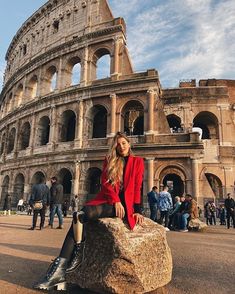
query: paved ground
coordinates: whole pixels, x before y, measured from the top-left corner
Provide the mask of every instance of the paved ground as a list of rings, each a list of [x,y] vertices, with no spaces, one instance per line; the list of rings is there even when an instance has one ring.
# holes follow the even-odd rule
[[[201,233],[189,233],[167,232],[167,237],[169,245],[172,251],[174,267],[172,282],[166,288],[169,294],[182,294],[186,293],[195,294],[231,294],[235,293],[235,278],[234,274],[235,266],[235,229],[228,230],[224,227],[218,226],[208,227],[207,232]],[[32,284],[38,280],[45,272],[52,259],[57,256],[71,219],[67,217],[64,230],[49,229],[30,231],[26,229],[31,225],[31,216],[19,215],[9,217],[0,216],[0,230],[1,234],[0,245],[0,293],[5,294],[20,293],[18,294],[40,293],[32,289]],[[89,292],[80,289],[72,284],[66,293],[88,294]]]

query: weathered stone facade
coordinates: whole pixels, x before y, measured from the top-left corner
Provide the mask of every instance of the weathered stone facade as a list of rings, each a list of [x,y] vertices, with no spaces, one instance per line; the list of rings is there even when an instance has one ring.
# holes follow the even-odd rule
[[[0,98],[1,102],[0,123],[0,167],[1,173],[0,186],[1,204],[7,192],[13,195],[13,206],[23,194],[26,200],[30,193],[32,185],[42,176],[48,181],[53,174],[58,176],[65,188],[65,197],[69,198],[73,194],[78,194],[84,202],[98,191],[103,159],[108,149],[108,144],[117,130],[125,131],[130,136],[135,154],[141,156],[145,159],[146,168],[143,189],[144,196],[154,184],[160,188],[164,183],[173,184],[173,196],[187,192],[192,193],[198,198],[199,205],[203,205],[203,197],[223,198],[227,192],[234,192],[235,166],[235,81],[219,80],[202,80],[197,87],[195,81],[181,83],[178,89],[162,89],[157,71],[151,69],[141,73],[134,74],[126,45],[126,34],[125,23],[122,18],[114,18],[106,0],[71,1],[67,0],[50,0],[31,16],[22,26],[13,39],[6,54],[7,64],[4,83]],[[96,78],[102,57],[109,57],[110,77]],[[198,132],[193,132],[192,127],[200,127],[203,132],[201,141]]]

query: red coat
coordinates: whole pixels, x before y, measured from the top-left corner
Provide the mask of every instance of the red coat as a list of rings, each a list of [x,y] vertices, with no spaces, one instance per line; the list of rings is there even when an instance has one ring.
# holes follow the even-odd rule
[[[135,157],[130,155],[125,168],[124,179],[124,196],[126,205],[127,215],[127,219],[130,227],[132,230],[137,222],[133,216],[134,210],[134,204],[141,204],[141,188],[143,179],[144,169],[144,163],[143,159],[139,157]],[[119,195],[120,187],[119,183],[114,186],[111,185],[108,180],[106,171],[107,161],[105,160],[104,162],[102,175],[101,176],[101,190],[94,199],[86,203],[85,205],[98,205],[106,203],[112,205],[116,203],[120,201]]]

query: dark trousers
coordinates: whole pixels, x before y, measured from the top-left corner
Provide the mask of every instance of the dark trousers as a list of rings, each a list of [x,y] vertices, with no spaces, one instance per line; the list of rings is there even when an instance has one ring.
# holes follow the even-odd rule
[[[235,220],[234,211],[227,211],[227,227],[229,230],[230,226],[230,219],[231,217],[233,224],[234,229],[235,227]]]
[[[165,219],[165,227],[168,227],[169,217],[169,211],[160,211],[160,224],[164,223],[163,222],[163,219]]]
[[[151,206],[150,204],[150,219],[154,221],[158,220],[157,219],[157,205],[152,204]]]
[[[36,226],[38,214],[40,215],[40,228],[43,228],[44,226],[45,218],[46,206],[43,206],[43,208],[39,210],[34,210],[33,213],[33,223],[32,227],[35,228]]]
[[[103,204],[102,205],[92,206],[85,206],[81,209],[84,213],[82,222],[84,223],[97,220],[99,218],[111,217],[115,217],[115,209],[113,205]],[[74,246],[76,242],[74,238],[73,225],[72,223],[71,226],[66,236],[59,256],[68,259],[69,261],[71,257],[73,252]]]

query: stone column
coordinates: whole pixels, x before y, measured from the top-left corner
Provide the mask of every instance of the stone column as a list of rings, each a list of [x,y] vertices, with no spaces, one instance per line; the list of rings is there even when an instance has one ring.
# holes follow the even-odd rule
[[[49,140],[49,144],[52,145],[53,149],[55,147],[56,139],[56,125],[57,121],[56,116],[56,111],[57,113],[55,105],[53,105],[51,106],[50,115],[50,131]]]
[[[154,185],[154,158],[146,158],[147,162],[147,192],[151,191],[151,190]]]
[[[79,112],[77,118],[76,132],[75,147],[77,148],[81,148],[82,146],[83,140],[83,120],[84,108],[84,104],[83,100],[79,100],[81,101],[78,101],[79,105]]]
[[[114,76],[118,77],[119,73],[119,55],[120,45],[122,41],[122,39],[118,36],[114,38],[114,47],[113,64],[113,69],[112,76]]]
[[[198,159],[192,159],[192,171],[193,187],[193,196],[195,197],[196,201],[198,201],[199,193],[199,174],[198,163]]]
[[[88,53],[89,49],[88,51],[88,47],[87,45],[84,49],[84,51],[83,60],[81,65],[82,65],[80,81],[80,85],[83,87],[87,85],[88,81],[88,55],[89,55]]]
[[[19,141],[20,129],[20,122],[18,118],[16,125],[16,130],[15,139],[13,153],[14,151],[14,158],[18,157],[17,156],[18,148]]]
[[[154,89],[150,89],[147,91],[148,95],[148,126],[146,134],[153,134],[154,132],[154,105],[155,93]]]
[[[32,121],[31,126],[30,137],[29,144],[30,154],[34,153],[33,152],[35,139],[35,130],[36,126],[35,125],[36,119],[36,115],[34,112],[32,115]]]
[[[62,58],[60,58],[59,63],[59,69],[57,71],[57,78],[55,90],[58,89],[60,90],[63,89],[64,82],[63,69],[63,62]]]
[[[80,161],[76,161],[75,164],[75,177],[73,183],[73,195],[78,195],[79,191],[79,187],[80,171]]]
[[[109,137],[113,137],[115,135],[116,131],[116,97],[117,99],[116,94],[112,93],[114,94],[110,94],[111,104],[110,122],[110,132]]]
[[[220,113],[219,133],[219,137],[220,145],[227,146],[225,145],[229,146],[231,145],[231,141],[233,141],[232,133],[230,130],[232,122],[232,118],[230,122],[229,108],[230,108],[229,104],[223,104],[218,106]]]

